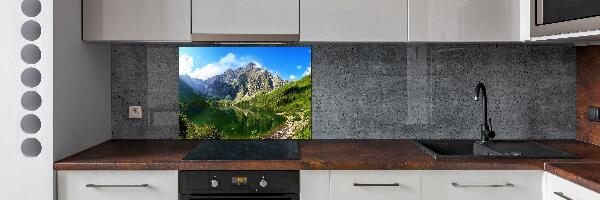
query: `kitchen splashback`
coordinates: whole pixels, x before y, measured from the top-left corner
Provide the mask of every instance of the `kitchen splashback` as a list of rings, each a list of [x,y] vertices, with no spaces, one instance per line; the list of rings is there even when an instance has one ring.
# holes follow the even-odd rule
[[[494,129],[500,139],[547,138],[575,138],[575,79],[576,75],[575,48],[569,45],[527,44],[365,44],[317,43],[308,45],[312,47],[313,117],[313,139],[377,139],[402,138],[478,138],[482,115],[481,103],[472,100],[475,86],[479,81],[484,82],[488,90],[490,115]],[[112,46],[112,123],[113,139],[137,139],[148,138],[157,139],[178,138],[178,44],[121,44]],[[127,108],[131,105],[141,105],[143,109],[143,119],[128,119]]]

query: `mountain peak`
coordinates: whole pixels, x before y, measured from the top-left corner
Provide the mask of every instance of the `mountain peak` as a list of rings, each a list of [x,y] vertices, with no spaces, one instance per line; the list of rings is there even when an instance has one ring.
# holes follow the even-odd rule
[[[234,69],[229,69],[219,75],[216,75],[204,81],[193,79],[188,80],[188,77],[184,77],[180,76],[180,80],[194,89],[195,92],[209,97],[221,99],[239,100],[243,98],[251,97],[259,92],[267,92],[273,90],[286,84],[287,82],[275,74],[272,74],[258,64],[253,62],[249,62],[245,66]]]
[[[262,68],[260,67],[255,63],[253,62],[250,62],[244,67],[247,68]]]

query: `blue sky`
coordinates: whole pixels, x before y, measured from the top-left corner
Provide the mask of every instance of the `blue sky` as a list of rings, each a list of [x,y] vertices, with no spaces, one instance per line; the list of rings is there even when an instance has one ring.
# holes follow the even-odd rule
[[[228,69],[234,69],[245,66],[249,62],[255,62],[261,67],[273,73],[278,75],[285,80],[296,80],[301,78],[311,72],[311,51],[310,47],[179,47],[179,75],[188,75],[194,78],[206,79],[216,75],[221,74]]]

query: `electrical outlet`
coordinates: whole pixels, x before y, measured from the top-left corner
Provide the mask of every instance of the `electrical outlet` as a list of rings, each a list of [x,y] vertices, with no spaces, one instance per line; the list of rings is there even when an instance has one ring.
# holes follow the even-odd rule
[[[129,118],[132,119],[141,119],[143,115],[142,114],[142,107],[140,106],[129,106]]]

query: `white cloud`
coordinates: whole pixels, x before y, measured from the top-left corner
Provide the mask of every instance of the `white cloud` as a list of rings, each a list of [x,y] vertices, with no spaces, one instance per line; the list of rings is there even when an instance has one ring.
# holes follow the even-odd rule
[[[219,63],[232,63],[237,61],[235,54],[231,53],[228,53],[227,55],[220,59]]]
[[[260,63],[254,60],[247,58],[237,58],[235,54],[229,53],[221,58],[218,62],[210,63],[204,66],[196,68],[193,65],[193,58],[187,55],[180,56],[179,65],[179,75],[187,75],[194,78],[205,80],[216,75],[222,74],[224,72],[229,69],[235,69],[244,65],[250,62],[254,62],[258,68],[264,68]]]
[[[189,76],[195,78],[205,80],[213,76],[223,73],[226,69],[225,69],[220,66],[212,64],[208,64],[203,67],[199,69],[197,69],[190,73],[188,73]]]
[[[303,67],[299,65],[295,67],[298,69],[302,69]]]
[[[253,61],[255,60],[251,61],[249,61],[255,63],[256,65],[254,66],[262,69],[264,69],[262,65],[262,64],[257,61]]]
[[[289,78],[291,80],[295,80],[298,78],[296,76],[292,75],[290,75]]]
[[[311,67],[307,67],[305,73],[304,71],[303,76],[310,75],[311,73]]]
[[[179,57],[179,75],[184,75],[188,74],[192,72],[193,63],[193,59],[191,56],[184,54],[183,55]]]

